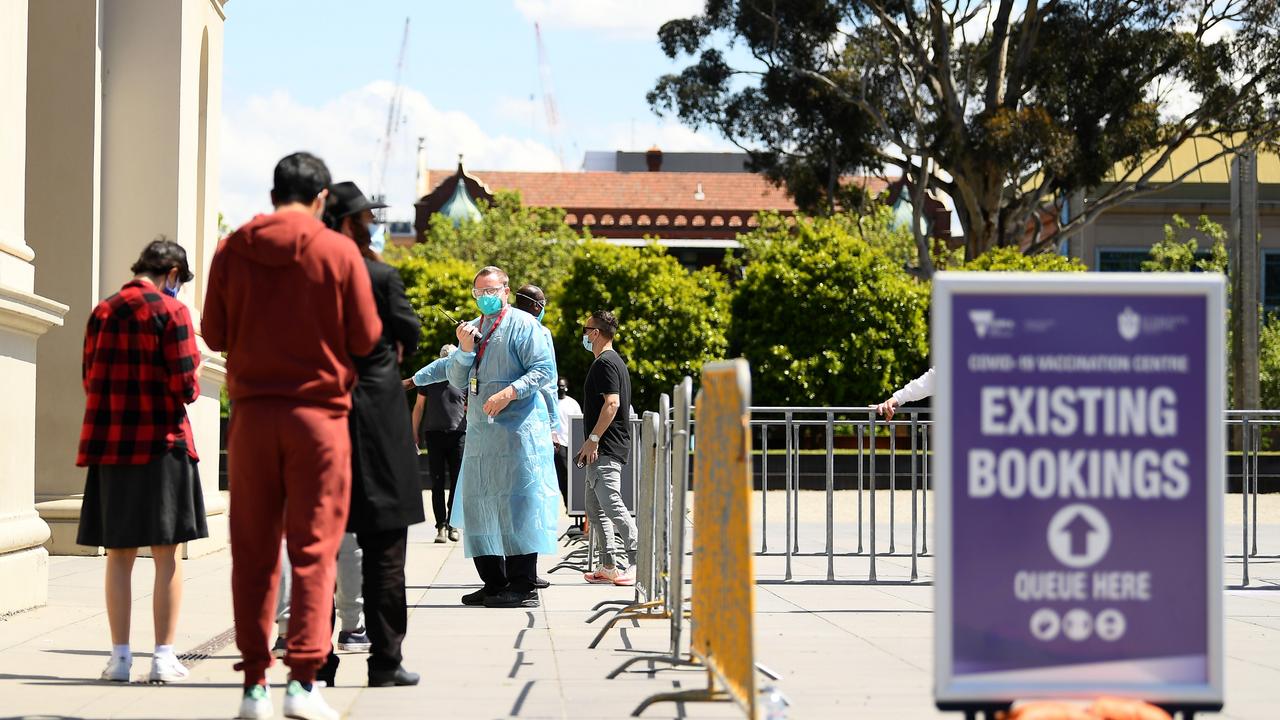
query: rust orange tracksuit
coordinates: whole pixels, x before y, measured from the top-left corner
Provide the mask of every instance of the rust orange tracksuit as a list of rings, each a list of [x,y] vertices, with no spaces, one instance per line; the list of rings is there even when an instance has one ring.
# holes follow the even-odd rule
[[[279,577],[279,544],[283,532],[293,569],[290,629],[286,659],[294,679],[310,683],[331,650],[330,614],[335,580],[335,560],[349,510],[351,452],[347,420],[355,371],[351,356],[370,353],[382,333],[368,274],[355,244],[306,213],[287,211],[258,216],[221,242],[212,262],[202,320],[203,337],[211,349],[227,351],[229,397],[233,403],[228,442],[233,602],[237,642],[246,684],[262,682],[272,661],[270,647]]]

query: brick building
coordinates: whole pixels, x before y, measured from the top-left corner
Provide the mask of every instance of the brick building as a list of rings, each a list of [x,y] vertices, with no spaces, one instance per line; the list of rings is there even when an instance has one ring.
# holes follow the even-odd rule
[[[592,235],[617,244],[640,246],[651,236],[687,266],[718,265],[728,250],[739,246],[736,236],[755,227],[759,211],[773,211],[787,216],[796,212],[796,205],[784,188],[777,187],[762,175],[748,171],[745,153],[664,153],[656,147],[645,153],[588,153],[583,172],[526,172],[466,170],[460,160],[455,170],[428,170],[421,186],[434,188],[416,203],[415,238],[423,238],[433,214],[443,214],[458,221],[475,217],[477,200],[491,201],[496,191],[517,191],[525,206],[561,208],[566,211],[566,221],[575,231],[589,229]],[[888,191],[891,204],[898,198],[901,181],[891,184],[882,178],[857,178],[874,196]],[[931,198],[928,216],[946,219],[930,224],[949,234],[949,210]]]

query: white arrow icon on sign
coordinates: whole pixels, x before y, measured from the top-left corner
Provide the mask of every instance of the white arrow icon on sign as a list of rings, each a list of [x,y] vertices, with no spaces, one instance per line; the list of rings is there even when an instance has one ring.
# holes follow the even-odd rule
[[[1055,558],[1064,565],[1074,568],[1084,568],[1096,564],[1108,551],[1111,538],[1109,523],[1101,512],[1089,505],[1078,503],[1062,507],[1050,521],[1047,532],[1048,545]]]

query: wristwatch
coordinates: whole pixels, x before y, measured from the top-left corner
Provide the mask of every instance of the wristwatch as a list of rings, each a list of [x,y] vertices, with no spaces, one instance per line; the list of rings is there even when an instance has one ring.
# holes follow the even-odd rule
[[[588,438],[591,442],[599,444],[600,440],[600,436],[593,433],[588,436]]]

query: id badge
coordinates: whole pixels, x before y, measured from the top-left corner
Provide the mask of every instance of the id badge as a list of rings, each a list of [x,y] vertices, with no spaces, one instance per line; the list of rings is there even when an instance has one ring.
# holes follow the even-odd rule
[[[469,381],[470,387],[470,391],[472,395],[478,395],[478,378],[473,375]]]

